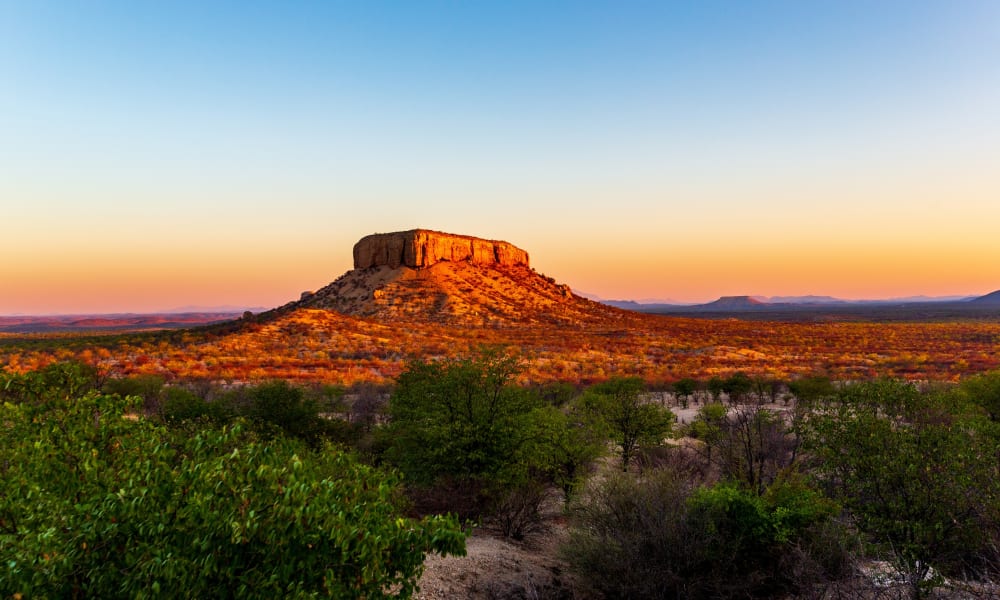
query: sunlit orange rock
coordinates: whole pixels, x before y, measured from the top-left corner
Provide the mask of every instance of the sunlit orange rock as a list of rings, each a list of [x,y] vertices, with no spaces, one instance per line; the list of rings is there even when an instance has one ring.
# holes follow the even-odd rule
[[[355,269],[364,269],[377,266],[421,268],[429,267],[440,262],[467,262],[484,265],[530,266],[527,252],[507,242],[445,233],[430,230],[416,229],[401,232],[373,234],[365,237],[355,244],[353,251]]]

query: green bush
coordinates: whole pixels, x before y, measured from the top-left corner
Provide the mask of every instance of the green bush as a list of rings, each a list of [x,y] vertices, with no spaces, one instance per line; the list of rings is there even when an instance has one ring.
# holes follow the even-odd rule
[[[78,362],[64,362],[50,365],[38,370],[22,374],[0,374],[0,400],[17,403],[45,404],[51,402],[65,401],[97,388],[98,378],[97,370],[93,366]]]
[[[567,398],[572,389],[556,386],[540,389],[552,393],[546,401],[538,390],[515,385],[522,366],[516,358],[501,351],[485,350],[473,357],[430,362],[417,361],[407,365],[389,402],[390,423],[378,433],[386,460],[404,472],[417,510],[423,512],[453,511],[468,519],[486,518],[508,537],[519,538],[541,527],[541,510],[553,485],[570,495],[590,471],[590,466],[603,451],[606,438],[595,429],[588,413]]]
[[[965,379],[960,386],[961,392],[965,394],[971,402],[983,408],[992,422],[1000,422],[1000,371],[994,371]]]
[[[532,463],[540,454],[534,446],[538,443],[536,414],[543,409],[542,402],[534,395],[513,384],[521,366],[515,358],[498,352],[488,352],[476,358],[411,363],[400,377],[389,405],[390,423],[383,433],[387,443],[386,458],[401,469],[411,484],[425,488],[441,485],[467,487],[482,499],[456,497],[465,515],[472,517],[492,508],[488,505],[532,476]]]
[[[768,598],[793,593],[811,594],[814,583],[842,575],[848,562],[844,535],[833,519],[839,508],[794,476],[777,481],[763,497],[729,484],[693,489],[683,475],[661,469],[641,478],[620,473],[595,485],[571,505],[571,537],[563,552],[569,562],[587,583],[610,598]],[[806,565],[810,568],[794,568],[798,564]]]
[[[284,436],[263,441],[239,423],[222,429],[200,428],[175,431],[136,415],[137,400],[91,394],[45,405],[5,403],[0,409],[0,557],[0,596],[46,597],[139,598],[183,592],[185,596],[258,598],[324,596],[343,598],[375,598],[412,593],[426,552],[463,553],[464,535],[454,518],[432,517],[417,521],[400,517],[398,482],[392,475],[359,464],[348,455],[329,448],[316,452]]]
[[[188,389],[181,387],[169,387],[162,391],[161,409],[160,413],[163,420],[167,423],[173,425],[189,421],[204,421],[219,424],[225,423],[234,418],[233,408],[223,400],[208,401]]]
[[[283,381],[272,381],[246,389],[248,404],[244,407],[243,414],[262,426],[272,427],[285,434],[300,438],[315,445],[323,437],[324,423],[319,416],[319,407],[315,400],[307,397],[303,389]]]
[[[799,427],[807,448],[818,461],[817,470],[830,493],[849,510],[858,529],[904,574],[915,598],[939,583],[929,576],[931,568],[942,574],[966,577],[970,573],[997,573],[996,544],[999,530],[1000,488],[997,477],[997,458],[1000,454],[1000,433],[979,407],[967,405],[969,385],[956,394],[923,393],[907,382],[884,380],[847,385],[834,397],[815,401],[804,414]]]
[[[704,404],[688,429],[691,436],[700,440],[699,452],[707,464],[714,468],[723,480],[734,482],[757,494],[763,494],[765,489],[785,470],[793,465],[797,457],[798,440],[791,434],[783,416],[779,413],[756,404],[735,406],[727,410],[722,404]]]
[[[753,382],[747,374],[740,372],[736,372],[724,380],[722,389],[727,395],[731,405],[739,404],[745,401],[746,398],[753,388]]]
[[[607,440],[600,426],[593,419],[593,415],[578,403],[574,401],[559,409],[549,406],[535,412],[534,421],[538,443],[533,444],[537,455],[532,458],[535,471],[562,491],[565,499],[569,500],[593,470],[595,463],[606,451]]]
[[[609,598],[638,598],[692,597],[693,583],[689,576],[694,570],[697,560],[699,540],[690,536],[686,523],[690,490],[684,480],[667,471],[658,471],[642,479],[623,473],[612,473],[587,489],[569,507],[571,529],[569,542],[563,546],[563,554],[573,569],[586,584]]]
[[[134,396],[142,398],[144,407],[155,410],[159,403],[164,388],[165,380],[162,376],[154,375],[140,375],[136,376],[108,379],[104,384],[102,391],[109,394],[116,394],[122,396]]]
[[[829,378],[820,376],[815,376],[795,380],[789,383],[789,389],[799,402],[806,405],[814,401],[831,398],[836,395],[837,391],[833,383]]]
[[[619,449],[620,464],[623,471],[627,469],[641,448],[661,445],[665,437],[669,435],[676,418],[672,412],[659,405],[645,402],[641,396],[645,385],[640,378],[615,378],[593,386],[584,395],[581,400],[582,405],[594,416],[595,421],[601,423],[606,433]]]

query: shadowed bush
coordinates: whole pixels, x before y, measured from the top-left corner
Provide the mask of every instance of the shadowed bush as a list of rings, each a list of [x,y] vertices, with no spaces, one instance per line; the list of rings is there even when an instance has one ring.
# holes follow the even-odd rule
[[[839,508],[795,477],[780,480],[762,497],[724,483],[712,487],[692,488],[683,475],[661,469],[641,478],[624,474],[614,475],[592,487],[571,507],[571,539],[562,552],[577,573],[593,587],[610,598],[767,598],[793,593],[811,594],[815,584],[839,577],[850,562],[846,544],[849,539],[832,518]],[[805,564],[809,568],[789,569],[795,562]]]

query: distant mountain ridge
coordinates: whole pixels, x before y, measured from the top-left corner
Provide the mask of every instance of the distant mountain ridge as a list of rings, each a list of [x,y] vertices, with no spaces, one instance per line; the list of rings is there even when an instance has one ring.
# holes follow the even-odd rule
[[[1000,290],[998,290],[985,295],[974,299],[969,302],[971,303],[981,305],[1000,305]]]
[[[830,296],[818,295],[806,295],[804,296],[779,296],[766,298],[762,298],[763,302],[770,303],[795,304],[841,304],[849,301]]]
[[[156,313],[138,314],[128,313],[28,316],[0,316],[0,333],[49,333],[70,332],[131,331],[186,328],[223,322],[232,320],[240,316],[243,312],[217,312]]]
[[[781,296],[774,297],[745,295],[735,296],[724,296],[714,301],[699,304],[645,303],[629,300],[605,300],[604,303],[621,308],[646,312],[698,312],[725,311],[730,312],[807,308],[814,307],[851,307],[890,306],[920,304],[974,303],[982,305],[1000,304],[1000,290],[981,297],[959,296],[949,296],[935,297],[922,295],[918,296],[884,299],[847,300],[825,295]]]

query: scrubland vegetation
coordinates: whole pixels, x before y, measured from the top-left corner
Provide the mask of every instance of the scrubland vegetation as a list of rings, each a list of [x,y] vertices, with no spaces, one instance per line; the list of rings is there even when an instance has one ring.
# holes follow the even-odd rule
[[[147,414],[141,410],[141,397],[102,393],[94,388],[93,374],[78,365],[60,364],[29,375],[4,377],[0,382],[4,402],[0,410],[0,557],[0,596],[7,598],[298,597],[374,598],[412,592],[426,552],[463,553],[465,535],[454,517],[405,518],[397,476],[363,464],[350,454],[325,443],[308,445],[294,437],[317,441],[310,421],[271,402],[278,393],[294,400],[295,390],[283,384],[255,389],[246,412],[260,418],[221,418],[221,411],[195,418],[187,401],[180,413]],[[166,391],[167,407],[179,395]],[[140,386],[151,392],[155,387],[147,380]],[[276,431],[288,426],[295,437]]]
[[[921,385],[890,379],[842,382],[816,377],[785,382],[742,374],[679,381],[671,389],[621,377],[588,387],[562,383],[523,385],[523,362],[510,354],[491,349],[462,358],[409,362],[393,387],[300,385],[277,381],[245,386],[168,381],[154,374],[111,379],[80,363],[59,363],[33,372],[0,376],[2,452],[0,502],[0,593],[5,597],[166,597],[180,589],[193,596],[271,597],[412,595],[426,553],[461,554],[468,526],[477,524],[510,539],[528,539],[558,525],[546,518],[546,506],[561,505],[569,537],[562,555],[588,593],[614,598],[852,598],[995,597],[1000,558],[1000,372],[970,377],[957,384]],[[677,422],[668,406],[691,417]]]
[[[468,354],[483,345],[517,347],[525,366],[521,381],[590,384],[616,377],[639,377],[648,382],[672,383],[685,378],[706,380],[742,372],[751,376],[787,380],[816,375],[854,380],[884,376],[917,380],[952,380],[1000,367],[1000,322],[988,321],[880,323],[868,322],[783,323],[665,317],[618,311],[591,322],[524,325],[515,321],[490,326],[462,326],[419,320],[381,322],[322,310],[297,310],[263,319],[252,318],[197,330],[82,337],[59,335],[0,335],[0,369],[24,373],[58,361],[75,360],[95,365],[114,376],[157,375],[169,381],[199,379],[245,383],[280,379],[346,385],[362,382],[391,383],[404,371],[411,358],[436,358]]]

